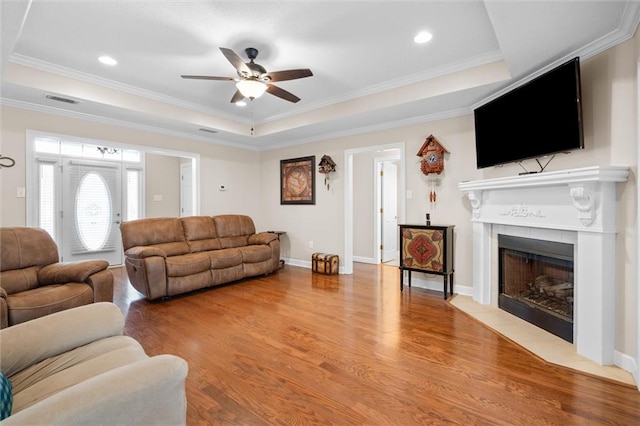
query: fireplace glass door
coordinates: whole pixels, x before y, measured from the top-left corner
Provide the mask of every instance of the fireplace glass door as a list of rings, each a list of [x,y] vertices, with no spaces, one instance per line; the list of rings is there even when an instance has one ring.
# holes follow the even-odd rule
[[[499,307],[568,341],[573,343],[573,312],[574,290],[573,245],[569,244],[509,236],[499,235]]]

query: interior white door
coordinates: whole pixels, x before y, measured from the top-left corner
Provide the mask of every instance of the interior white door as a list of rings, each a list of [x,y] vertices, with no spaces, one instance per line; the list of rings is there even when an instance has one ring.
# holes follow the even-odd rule
[[[191,162],[186,163],[180,163],[180,170],[181,175],[180,184],[180,217],[193,216],[193,174],[192,172],[193,168]]]
[[[117,163],[104,161],[89,161],[73,159],[63,159],[62,187],[62,235],[61,248],[62,260],[66,262],[91,259],[103,259],[114,265],[123,263],[122,247],[119,226],[121,219],[122,188],[121,165]]]
[[[382,164],[381,187],[381,202],[382,206],[381,223],[382,229],[381,233],[382,239],[381,262],[389,262],[398,258],[398,198],[397,194],[398,178],[398,167],[396,161],[384,161]]]

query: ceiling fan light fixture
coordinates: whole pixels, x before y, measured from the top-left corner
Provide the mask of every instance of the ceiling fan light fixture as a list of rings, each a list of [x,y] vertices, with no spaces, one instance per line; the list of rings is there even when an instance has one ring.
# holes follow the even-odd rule
[[[236,83],[237,89],[241,92],[243,96],[252,99],[258,98],[263,95],[267,88],[266,84],[260,81],[256,80],[249,79],[247,80],[242,80]]]
[[[426,31],[420,31],[414,38],[414,42],[418,44],[423,44],[429,42],[432,38],[433,36],[430,32]]]

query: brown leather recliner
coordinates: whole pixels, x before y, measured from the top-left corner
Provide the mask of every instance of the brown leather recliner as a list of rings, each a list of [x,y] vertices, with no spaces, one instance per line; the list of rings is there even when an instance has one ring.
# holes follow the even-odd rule
[[[59,263],[58,249],[55,242],[45,230],[37,228],[16,227],[10,228],[0,228],[0,329],[63,310],[96,302],[111,302],[113,298],[113,275],[108,269],[108,262],[104,260],[94,260]]]

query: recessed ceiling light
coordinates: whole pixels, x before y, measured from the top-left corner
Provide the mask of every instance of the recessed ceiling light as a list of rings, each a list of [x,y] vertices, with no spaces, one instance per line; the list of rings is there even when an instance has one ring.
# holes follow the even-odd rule
[[[427,31],[423,31],[419,33],[414,37],[414,42],[420,44],[426,43],[430,41],[431,40],[433,36],[430,32]]]
[[[113,66],[118,64],[117,60],[116,60],[110,56],[104,55],[106,56],[101,56],[97,59],[103,64]]]
[[[236,102],[235,104],[240,107],[243,107],[247,105],[247,103],[246,102],[241,100],[241,101]]]

